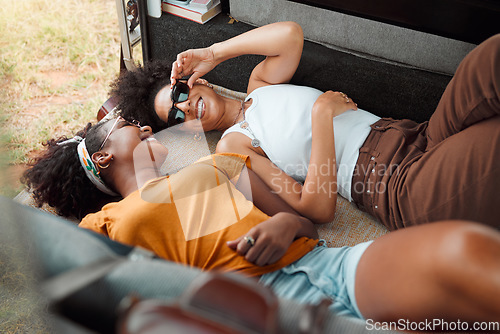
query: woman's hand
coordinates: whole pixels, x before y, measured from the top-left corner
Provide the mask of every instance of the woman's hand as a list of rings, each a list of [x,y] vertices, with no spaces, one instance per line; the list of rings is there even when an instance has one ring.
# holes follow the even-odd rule
[[[348,110],[357,110],[357,104],[344,93],[340,92],[327,91],[318,97],[313,106],[313,112],[326,113],[330,111],[332,118],[341,114]]]
[[[177,60],[173,63],[171,79],[173,84],[184,76],[192,75],[187,84],[191,87],[197,79],[209,72],[222,62],[243,55],[261,55],[267,57],[255,67],[250,76],[247,91],[249,93],[258,87],[289,82],[296,70],[301,58],[303,43],[303,34],[302,29],[296,22],[277,22],[256,28],[222,42],[216,43],[207,48],[187,50],[177,55]]]
[[[217,64],[214,57],[214,54],[210,46],[209,48],[191,49],[178,54],[176,61],[172,64],[171,80],[172,86],[178,80],[185,76],[191,75],[187,83],[191,89],[196,80],[198,79],[215,68]]]
[[[286,252],[295,238],[300,236],[299,230],[302,223],[303,218],[293,214],[287,213],[279,213],[249,230],[249,232],[235,240],[227,242],[227,245],[248,261],[260,266],[270,265],[280,260]],[[308,224],[312,224],[307,220]]]

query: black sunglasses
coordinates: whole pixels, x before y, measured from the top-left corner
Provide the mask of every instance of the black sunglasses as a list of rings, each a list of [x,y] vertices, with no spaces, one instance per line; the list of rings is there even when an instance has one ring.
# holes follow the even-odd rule
[[[167,128],[168,127],[183,123],[185,120],[185,113],[174,105],[177,103],[185,102],[188,98],[190,90],[189,86],[182,82],[178,81],[172,89],[170,97],[172,101],[172,106],[168,114]]]

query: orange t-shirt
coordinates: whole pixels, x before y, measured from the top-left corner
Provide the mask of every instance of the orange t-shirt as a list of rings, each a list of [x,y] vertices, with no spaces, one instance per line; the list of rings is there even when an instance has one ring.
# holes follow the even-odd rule
[[[249,165],[248,157],[235,154],[215,154],[202,159],[173,175],[155,179],[119,202],[107,204],[100,212],[87,215],[78,226],[98,232],[120,242],[149,249],[162,258],[206,270],[219,269],[230,271],[237,271],[250,276],[257,276],[277,270],[297,260],[314,248],[318,240],[302,237],[293,242],[286,253],[277,263],[262,267],[257,266],[247,261],[226,245],[226,241],[235,240],[269,217],[258,209],[234,187],[245,165]]]

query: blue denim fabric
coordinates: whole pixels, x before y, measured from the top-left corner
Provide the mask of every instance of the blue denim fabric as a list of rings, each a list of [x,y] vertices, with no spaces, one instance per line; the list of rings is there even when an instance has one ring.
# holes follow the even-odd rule
[[[330,307],[336,314],[363,318],[357,306],[354,290],[355,276],[357,265],[363,253],[372,241],[368,241],[352,247],[328,248],[325,242],[320,242],[313,250],[297,261],[277,271],[263,275],[260,279],[261,283],[271,288],[279,297],[292,299],[300,303],[310,303],[314,304],[325,298],[331,299],[333,303]]]

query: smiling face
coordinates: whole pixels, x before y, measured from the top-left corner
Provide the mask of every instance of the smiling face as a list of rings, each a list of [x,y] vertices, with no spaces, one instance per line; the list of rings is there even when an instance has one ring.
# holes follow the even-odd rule
[[[178,128],[183,131],[206,131],[215,130],[222,120],[224,107],[223,99],[210,88],[202,84],[195,84],[189,91],[188,99],[183,102],[176,103],[175,106],[185,114],[185,123]],[[160,119],[166,122],[168,121],[169,112],[172,108],[173,102],[171,99],[171,86],[167,85],[159,91],[155,98],[154,106],[156,112]],[[203,127],[201,130],[200,125]]]
[[[103,126],[103,130],[109,133],[108,139],[100,151],[102,156],[106,157],[104,153],[112,155],[113,161],[113,165],[117,166],[121,165],[127,167],[132,163],[136,172],[144,168],[155,168],[159,169],[165,160],[168,154],[168,149],[154,138],[152,130],[149,126],[139,126],[131,123],[123,119],[118,119],[115,124],[115,120],[109,121]],[[95,158],[99,162],[99,155]]]

